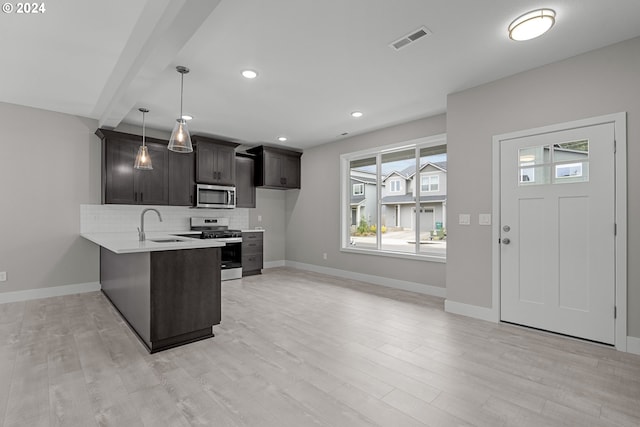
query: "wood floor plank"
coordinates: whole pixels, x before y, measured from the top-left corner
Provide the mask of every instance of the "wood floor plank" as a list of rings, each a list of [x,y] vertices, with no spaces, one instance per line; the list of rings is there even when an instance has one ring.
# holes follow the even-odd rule
[[[506,324],[483,322],[443,312],[443,299],[298,270],[276,268],[259,275],[223,283],[223,320],[214,330],[216,337],[151,355],[104,296],[99,292],[0,305],[0,427],[65,425],[100,426],[226,426],[255,427],[357,426],[410,427],[460,425],[489,426],[640,426],[640,358],[604,346]]]

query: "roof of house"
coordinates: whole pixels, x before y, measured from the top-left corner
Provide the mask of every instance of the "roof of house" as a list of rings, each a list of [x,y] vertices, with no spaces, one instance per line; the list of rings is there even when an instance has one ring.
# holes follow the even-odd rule
[[[350,177],[352,181],[356,181],[367,184],[376,184],[376,179],[374,178],[370,178],[355,176],[351,175],[353,176]]]
[[[422,164],[421,163],[420,170],[421,170],[430,165],[445,172],[447,171],[447,163],[448,162],[445,161],[441,162],[426,162]],[[415,167],[416,166],[412,165],[403,170],[401,173],[409,178],[413,176],[415,173]]]

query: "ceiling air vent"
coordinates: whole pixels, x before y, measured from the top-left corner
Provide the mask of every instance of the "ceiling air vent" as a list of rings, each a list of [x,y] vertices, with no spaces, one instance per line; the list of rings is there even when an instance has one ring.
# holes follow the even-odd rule
[[[389,46],[395,50],[399,50],[424,37],[432,34],[432,32],[424,26],[408,34],[393,42]]]

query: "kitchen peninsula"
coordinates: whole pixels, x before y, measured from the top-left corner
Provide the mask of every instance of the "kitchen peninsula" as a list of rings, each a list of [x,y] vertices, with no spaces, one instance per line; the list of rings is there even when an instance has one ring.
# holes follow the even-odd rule
[[[166,233],[147,233],[146,241],[140,241],[137,233],[84,233],[80,235],[100,246],[100,279],[103,292],[122,315],[151,353],[214,336],[211,328],[221,322],[221,248],[226,243],[218,241],[182,238]]]

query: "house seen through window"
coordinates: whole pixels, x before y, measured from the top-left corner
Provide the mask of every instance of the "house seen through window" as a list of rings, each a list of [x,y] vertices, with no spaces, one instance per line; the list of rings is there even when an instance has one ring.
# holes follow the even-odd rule
[[[342,216],[343,250],[412,256],[421,256],[442,259],[446,258],[446,205],[447,157],[444,136],[397,148],[386,148],[342,155],[342,188],[349,188],[348,197],[343,197]]]

